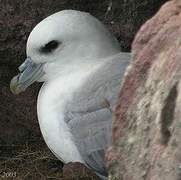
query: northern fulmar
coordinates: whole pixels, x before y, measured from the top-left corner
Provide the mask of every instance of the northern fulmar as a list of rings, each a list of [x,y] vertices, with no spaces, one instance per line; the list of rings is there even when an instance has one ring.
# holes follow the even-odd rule
[[[63,10],[48,17],[43,20],[32,30],[27,41],[26,53],[27,57],[25,61],[19,68],[19,74],[12,79],[10,85],[12,92],[17,94],[23,91],[35,81],[44,82],[38,95],[37,108],[38,119],[41,131],[45,141],[49,148],[63,163],[76,162],[82,163],[93,171],[102,179],[107,179],[107,173],[105,161],[105,154],[106,148],[110,145],[111,140],[112,111],[114,106],[121,86],[121,82],[125,69],[128,65],[131,59],[131,54],[122,52],[119,44],[116,39],[99,20],[87,13],[73,10]]]

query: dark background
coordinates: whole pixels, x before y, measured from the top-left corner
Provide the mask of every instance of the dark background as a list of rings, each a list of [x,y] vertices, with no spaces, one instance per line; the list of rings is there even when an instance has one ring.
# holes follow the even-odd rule
[[[36,114],[36,99],[40,85],[36,84],[32,86],[25,92],[17,96],[10,93],[9,86],[10,79],[17,73],[17,67],[23,62],[25,57],[26,40],[33,27],[40,21],[49,15],[64,9],[72,9],[85,11],[89,12],[106,24],[109,29],[113,32],[118,39],[123,50],[126,51],[130,51],[131,43],[137,31],[144,22],[155,14],[160,7],[167,0],[53,0],[55,1],[47,0],[0,0],[1,9],[0,12],[0,142],[1,146],[16,144],[20,144],[26,142],[36,142],[41,141],[41,137]]]

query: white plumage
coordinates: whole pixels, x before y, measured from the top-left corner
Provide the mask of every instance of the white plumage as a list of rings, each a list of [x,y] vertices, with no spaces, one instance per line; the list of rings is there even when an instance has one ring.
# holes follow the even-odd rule
[[[104,154],[107,147],[111,142],[111,131],[112,111],[116,101],[117,96],[121,86],[121,78],[131,58],[129,53],[121,53],[119,45],[117,41],[111,33],[106,29],[104,25],[88,13],[70,10],[65,10],[52,15],[41,22],[35,27],[28,38],[27,47],[27,55],[35,65],[31,67],[31,71],[36,66],[38,70],[27,80],[22,82],[24,69],[20,68],[21,74],[12,80],[11,85],[12,91],[20,92],[35,81],[45,81],[39,93],[37,109],[40,128],[46,143],[53,153],[61,160],[65,163],[74,162],[79,162],[83,163],[97,173],[102,179],[106,179],[107,174],[105,166]],[[21,88],[24,82],[26,82],[26,87]]]

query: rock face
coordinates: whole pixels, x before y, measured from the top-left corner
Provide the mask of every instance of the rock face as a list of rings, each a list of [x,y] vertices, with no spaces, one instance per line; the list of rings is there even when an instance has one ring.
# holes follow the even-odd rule
[[[156,15],[150,20],[145,23],[139,31],[132,45],[133,61],[131,65],[127,70],[119,97],[119,100],[115,112],[115,116],[113,124],[113,145],[108,151],[107,156],[110,175],[110,180],[177,180],[181,179],[181,110],[180,106],[181,102],[181,18],[181,1],[174,0],[166,3]]]
[[[75,9],[89,12],[100,19],[102,21],[114,32],[124,50],[129,50],[129,48],[135,33],[143,22],[155,13],[158,9],[166,0],[121,0],[116,0],[112,1],[108,0],[104,1],[100,0],[56,0],[52,1],[46,0],[18,0],[14,1],[10,0],[0,0],[1,7],[0,16],[0,103],[0,144],[4,144],[19,143],[32,140],[37,140],[40,136],[39,126],[38,125],[36,115],[36,102],[39,86],[35,85],[30,88],[24,93],[18,96],[12,95],[9,90],[9,81],[17,72],[17,67],[22,63],[25,58],[26,39],[34,26],[41,20],[52,13],[65,9]]]

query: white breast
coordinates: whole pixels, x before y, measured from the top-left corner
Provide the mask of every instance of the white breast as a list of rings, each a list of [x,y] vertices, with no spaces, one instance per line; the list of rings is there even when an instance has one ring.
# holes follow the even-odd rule
[[[59,78],[49,83],[45,83],[41,89],[38,98],[38,102],[37,106],[39,125],[40,123],[40,128],[46,143],[55,155],[65,163],[72,162],[84,162],[75,144],[71,133],[67,125],[64,121],[64,107],[67,101],[71,99],[72,93],[77,88],[81,85],[84,80],[79,77],[86,77],[85,72],[84,75],[77,73],[65,77]]]

